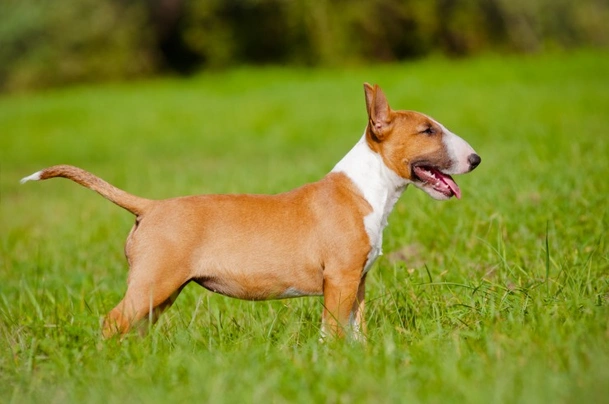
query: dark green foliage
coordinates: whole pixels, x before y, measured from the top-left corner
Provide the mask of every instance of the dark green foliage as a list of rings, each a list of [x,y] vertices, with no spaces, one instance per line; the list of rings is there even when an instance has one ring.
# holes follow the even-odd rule
[[[56,85],[75,81],[117,79],[165,71],[188,73],[204,68],[220,68],[237,64],[341,65],[401,60],[439,52],[455,56],[469,55],[481,52],[539,52],[549,49],[588,46],[607,46],[609,42],[609,5],[603,0],[361,0],[169,0],[148,2],[109,0],[64,0],[60,3],[41,0],[4,0],[0,6],[0,90]]]
[[[112,0],[64,0],[57,2],[42,0],[3,0],[0,7],[0,90],[7,89],[37,87],[83,81],[105,80],[131,77],[155,71],[154,46],[149,39],[150,28],[144,10],[134,1],[121,2]]]

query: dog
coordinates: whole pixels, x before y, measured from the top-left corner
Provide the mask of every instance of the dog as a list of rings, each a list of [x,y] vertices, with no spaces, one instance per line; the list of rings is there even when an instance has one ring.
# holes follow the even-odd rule
[[[102,328],[103,336],[123,335],[140,322],[149,319],[156,320],[175,300],[185,285],[193,281],[211,291],[235,298],[251,300],[283,299],[304,296],[323,296],[322,335],[365,337],[364,302],[366,276],[382,250],[382,235],[389,215],[401,194],[411,184],[438,200],[461,197],[461,191],[450,175],[469,173],[480,164],[481,159],[469,144],[432,118],[421,113],[391,109],[381,88],[364,83],[368,123],[362,137],[343,159],[322,179],[287,192],[274,195],[233,194],[188,196],[162,200],[147,199],[130,194],[79,168],[67,165],[52,166],[22,179],[21,182],[64,177],[92,190],[137,216],[126,242],[125,253],[130,268],[125,296],[105,317]]]

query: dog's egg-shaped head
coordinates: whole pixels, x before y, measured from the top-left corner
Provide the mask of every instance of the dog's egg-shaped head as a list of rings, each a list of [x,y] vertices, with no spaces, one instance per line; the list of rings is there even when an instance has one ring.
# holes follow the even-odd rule
[[[477,167],[481,160],[472,147],[461,138],[427,115],[412,111],[395,111],[391,109],[382,90],[377,85],[373,86],[366,83],[364,87],[369,121],[366,131],[366,140],[370,149],[381,156],[385,165],[401,177],[423,190],[436,199],[448,199],[453,196],[460,198],[460,189],[450,175],[467,173]]]

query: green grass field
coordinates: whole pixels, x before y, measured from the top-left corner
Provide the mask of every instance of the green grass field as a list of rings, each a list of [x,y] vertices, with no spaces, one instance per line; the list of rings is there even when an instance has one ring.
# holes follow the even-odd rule
[[[222,73],[207,73],[187,80],[171,79],[82,87],[0,98],[0,395],[2,402],[90,403],[243,402],[436,402],[609,403],[609,58],[604,52],[583,52],[519,58],[436,59],[397,65],[329,70],[245,68]],[[438,202],[411,187],[398,202],[385,233],[385,252],[369,275],[367,293],[368,345],[318,341],[322,299],[308,298],[255,303],[229,299],[191,284],[147,336],[130,335],[122,341],[100,339],[100,318],[121,299],[127,279],[122,246],[134,217],[92,192],[63,179],[19,185],[19,179],[51,164],[76,164],[137,195],[156,198],[202,193],[277,193],[324,176],[361,136],[366,122],[362,82],[380,83],[394,108],[419,110],[429,114],[469,141],[482,157],[482,165],[470,175],[457,177],[464,199]]]

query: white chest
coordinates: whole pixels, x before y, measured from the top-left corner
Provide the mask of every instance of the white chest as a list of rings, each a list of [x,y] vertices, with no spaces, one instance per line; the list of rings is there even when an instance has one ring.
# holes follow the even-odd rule
[[[371,150],[368,146],[363,136],[349,153],[334,167],[333,172],[343,172],[354,182],[372,208],[372,212],[364,218],[364,226],[370,242],[370,251],[361,276],[368,272],[378,256],[382,255],[382,233],[387,224],[387,219],[397,201],[407,186],[409,182],[399,176],[385,165],[381,156]]]

